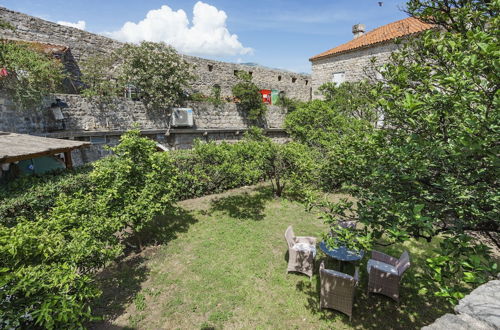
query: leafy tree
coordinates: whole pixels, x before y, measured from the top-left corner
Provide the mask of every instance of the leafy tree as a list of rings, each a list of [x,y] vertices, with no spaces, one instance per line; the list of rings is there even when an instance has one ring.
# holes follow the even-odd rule
[[[178,54],[174,48],[163,43],[157,43],[144,41],[137,45],[128,44],[118,51],[123,60],[123,65],[121,69],[121,80],[132,85],[138,89],[141,97],[146,106],[152,109],[164,109],[174,105],[178,105],[184,96],[184,92],[187,88],[194,77],[191,73],[191,66]]]
[[[7,72],[7,76],[0,76],[0,88],[5,91],[10,95],[20,108],[26,109],[30,107],[38,107],[46,96],[52,93],[59,91],[64,76],[63,71],[63,65],[57,60],[48,55],[38,51],[34,47],[28,43],[5,41],[0,41],[0,68],[5,68]]]
[[[143,230],[153,222],[155,216],[159,215],[173,202],[177,186],[176,182],[177,176],[177,171],[169,154],[156,152],[156,143],[152,140],[140,136],[140,131],[136,129],[126,132],[120,139],[120,144],[113,148],[114,155],[103,159],[95,164],[91,179],[95,185],[94,198],[105,205],[100,213],[112,218],[118,218],[118,225],[123,226],[115,230],[130,229],[141,248],[143,240],[141,235]]]
[[[317,163],[322,169],[321,188],[328,190],[339,188],[342,184],[352,182],[358,177],[364,176],[369,169],[365,166],[369,158],[376,157],[377,151],[371,137],[374,132],[374,126],[370,122],[346,114],[343,109],[339,109],[338,105],[343,103],[339,100],[335,103],[319,100],[315,100],[300,107],[295,111],[287,115],[285,121],[285,127],[292,137],[297,141],[307,145],[325,156],[318,158]]]
[[[100,54],[92,56],[81,62],[81,68],[82,74],[80,78],[84,86],[81,92],[83,96],[97,103],[104,104],[111,104],[118,95],[123,95],[124,88],[118,80],[119,70],[119,58],[117,52],[113,52],[109,54]]]
[[[436,29],[427,31],[405,44],[401,50],[393,54],[391,63],[381,72],[385,83],[376,89],[379,104],[384,114],[387,129],[375,131],[366,138],[374,148],[356,151],[364,154],[365,166],[364,175],[353,175],[351,183],[358,185],[355,192],[358,202],[350,211],[365,225],[376,242],[401,242],[411,238],[430,240],[439,235],[442,239],[439,250],[428,258],[427,289],[435,288],[435,293],[453,302],[462,297],[470,288],[487,280],[497,272],[496,264],[491,262],[487,248],[478,241],[469,238],[468,232],[482,232],[493,237],[500,232],[498,191],[499,117],[499,86],[498,65],[500,52],[498,38],[500,1],[475,1],[415,0],[408,3],[408,10],[410,14],[437,25]],[[333,217],[340,222],[342,213],[333,209]],[[377,153],[376,157],[371,156],[374,149]]]
[[[163,43],[142,42],[138,45],[128,44],[108,54],[103,54],[90,57],[82,63],[82,79],[86,86],[81,94],[102,103],[111,103],[115,97],[122,95],[127,86],[131,86],[136,89],[139,97],[149,109],[166,109],[172,106],[180,104],[185,96],[184,92],[194,77],[191,72],[191,66],[170,46]]]
[[[247,113],[250,120],[257,120],[265,115],[267,108],[263,103],[259,88],[256,84],[251,81],[252,77],[247,73],[242,71],[237,73],[240,80],[237,84],[233,86],[232,91],[233,96],[239,100],[239,104],[242,109]]]
[[[319,91],[323,96],[325,101],[329,103],[332,108],[337,110],[341,114],[346,116],[365,120],[374,124],[376,124],[381,114],[377,111],[376,102],[376,98],[372,92],[373,88],[373,85],[367,81],[362,81],[360,82],[345,82],[339,85],[332,82],[328,82],[319,87]]]
[[[281,197],[286,193],[287,196],[300,199],[304,193],[312,188],[315,184],[317,185],[319,169],[318,164],[319,154],[312,150],[307,145],[296,142],[291,142],[283,144],[274,142],[263,134],[263,130],[254,126],[246,134],[247,143],[255,142],[261,147],[255,150],[260,154],[255,158],[259,159],[257,165],[263,173],[265,178],[271,181],[273,188],[274,196]]]

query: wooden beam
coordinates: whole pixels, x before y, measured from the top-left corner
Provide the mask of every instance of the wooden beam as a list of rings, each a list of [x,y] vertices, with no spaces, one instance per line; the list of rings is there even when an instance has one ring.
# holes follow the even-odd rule
[[[54,155],[54,154],[70,152],[70,151],[78,148],[80,147],[65,147],[67,148],[62,148],[49,150],[41,152],[27,154],[23,155],[13,156],[8,156],[0,159],[0,163],[15,163],[13,162],[24,160],[36,158],[49,155]]]
[[[73,167],[71,152],[72,151],[66,151],[65,153],[64,151],[64,155],[65,161],[66,169],[72,169]]]

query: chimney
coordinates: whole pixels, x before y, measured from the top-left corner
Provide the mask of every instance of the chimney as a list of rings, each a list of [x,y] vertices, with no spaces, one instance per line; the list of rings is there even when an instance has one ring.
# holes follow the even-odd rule
[[[352,30],[353,35],[353,39],[356,39],[361,36],[364,35],[365,31],[365,25],[363,24],[355,24],[357,25],[353,25]]]

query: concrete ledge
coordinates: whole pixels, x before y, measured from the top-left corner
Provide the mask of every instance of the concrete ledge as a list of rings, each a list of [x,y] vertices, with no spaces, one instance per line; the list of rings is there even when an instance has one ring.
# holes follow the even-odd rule
[[[446,314],[438,319],[432,324],[421,329],[426,330],[489,330],[500,329],[500,280],[493,280],[480,286],[474,290],[467,296],[460,300],[458,305],[454,309],[458,315],[450,314]]]
[[[189,134],[212,134],[223,133],[242,134],[250,129],[246,128],[237,128],[209,129],[199,128],[201,129],[193,128],[176,128],[171,130],[163,129],[140,130],[143,135],[165,134],[169,131],[170,135]],[[125,133],[128,130],[108,130],[104,131],[98,130],[100,131],[66,131],[37,134],[32,135],[56,138],[73,138],[95,136],[119,136]],[[286,129],[276,128],[263,129],[265,133],[286,133]]]

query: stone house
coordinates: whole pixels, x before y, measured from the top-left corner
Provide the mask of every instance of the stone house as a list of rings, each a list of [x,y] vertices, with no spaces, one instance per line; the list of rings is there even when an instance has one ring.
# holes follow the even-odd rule
[[[327,82],[333,82],[337,83],[358,81],[369,77],[376,78],[376,74],[373,69],[372,58],[376,60],[375,65],[379,66],[387,62],[391,53],[397,49],[399,45],[395,43],[395,39],[408,37],[432,28],[433,26],[425,23],[413,17],[409,17],[380,27],[365,33],[365,25],[361,24],[354,25],[352,29],[353,35],[353,40],[309,58],[312,64],[312,80],[313,98],[319,98],[317,91],[320,86]]]

